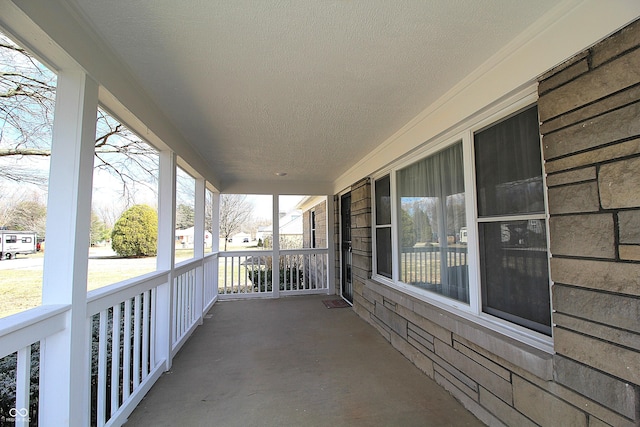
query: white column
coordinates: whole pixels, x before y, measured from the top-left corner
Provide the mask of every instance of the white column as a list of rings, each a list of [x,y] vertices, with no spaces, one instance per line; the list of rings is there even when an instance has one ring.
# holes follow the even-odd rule
[[[220,231],[220,193],[215,191],[212,195],[212,250],[213,253],[218,254],[220,245],[219,239]],[[220,259],[216,254],[216,259],[213,274],[213,283],[207,283],[206,286],[213,286],[214,295],[217,299],[219,283],[218,284],[219,276],[219,271]]]
[[[213,198],[212,203],[212,231],[211,229],[212,237],[212,252],[217,253],[220,251],[220,244],[219,240],[220,234],[220,194],[221,193],[217,192],[212,193]]]
[[[43,304],[71,304],[68,326],[65,330],[42,341],[40,368],[40,408],[39,421],[42,426],[74,426],[89,425],[90,364],[90,347],[86,306],[88,257],[94,152],[98,98],[98,84],[81,71],[63,71],[58,77],[50,172],[47,221],[47,250],[45,255],[42,297]]]
[[[194,258],[199,259],[204,256],[204,241],[205,219],[205,205],[206,195],[205,180],[202,178],[195,178],[195,200],[194,231]]]
[[[194,231],[194,259],[203,259],[204,255],[205,201],[205,180],[202,178],[195,178],[195,198]],[[202,265],[196,270],[196,306],[198,309],[198,323],[203,324],[204,294],[204,269]]]
[[[176,154],[170,151],[161,151],[159,154],[159,177],[158,200],[158,245],[157,270],[169,270],[173,269],[175,261],[175,237],[176,205]]]
[[[273,233],[272,268],[272,294],[275,299],[279,297],[280,271],[279,266],[280,253],[279,236],[280,219],[279,214],[279,194],[273,194],[273,214],[272,229]]]
[[[328,294],[332,295],[336,293],[336,281],[335,264],[336,260],[335,257],[336,253],[335,240],[334,241],[336,223],[335,225],[334,198],[331,194],[326,197],[326,225],[326,239],[328,252],[327,265]]]
[[[172,363],[171,355],[172,343],[173,295],[172,291],[173,285],[173,269],[175,262],[176,176],[176,154],[170,151],[161,151],[159,155],[160,164],[159,169],[158,226],[158,247],[157,270],[168,270],[167,283],[158,287],[156,297],[156,329],[155,333],[156,339],[156,357],[160,359],[165,358],[165,369],[169,370]]]

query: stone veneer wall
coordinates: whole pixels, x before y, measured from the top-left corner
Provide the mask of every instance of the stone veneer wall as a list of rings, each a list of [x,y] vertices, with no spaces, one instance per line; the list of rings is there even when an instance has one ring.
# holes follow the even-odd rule
[[[582,394],[637,422],[640,378],[640,20],[541,77],[539,88],[539,110],[549,197],[553,292],[555,363],[554,377],[557,382]]]
[[[372,267],[372,257],[371,216],[371,187],[369,179],[365,179],[358,182],[351,187],[351,199],[352,251],[352,278],[354,297],[354,301],[357,294],[361,293],[366,281],[371,277]]]
[[[327,219],[326,215],[327,211],[327,202],[321,202],[310,209],[303,212],[303,248],[311,248],[311,210],[315,211],[316,241],[316,248],[323,248],[327,246]]]
[[[370,279],[371,265],[371,202],[369,181],[362,181],[352,187],[354,258],[354,310],[377,329],[390,343],[426,374],[448,390],[481,420],[490,425],[529,426],[631,426],[640,424],[640,218],[640,51],[640,28],[636,23],[541,77],[539,103],[549,188],[550,232],[552,259],[554,340],[556,354],[552,355],[534,349]]]
[[[334,279],[335,287],[335,294],[340,296],[341,292],[341,246],[340,223],[340,195],[334,195],[334,213],[333,211],[334,219],[334,241],[334,269],[335,275]]]

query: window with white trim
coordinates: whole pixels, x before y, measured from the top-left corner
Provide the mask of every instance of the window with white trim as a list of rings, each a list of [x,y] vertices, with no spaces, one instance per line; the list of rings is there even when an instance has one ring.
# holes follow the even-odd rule
[[[390,176],[387,175],[375,181],[374,189],[375,191],[375,223],[376,257],[376,273],[387,278],[392,278],[392,244],[391,197]]]
[[[544,186],[543,182],[537,107],[534,106],[474,134],[478,220],[478,232],[482,297],[482,311],[547,335],[551,334],[548,254],[545,219]]]
[[[312,248],[316,248],[316,214],[315,210],[311,210],[310,213],[310,247]]]
[[[374,278],[445,308],[449,306],[457,312],[466,312],[483,323],[496,325],[501,330],[542,337],[551,336],[547,222],[537,106],[530,105],[509,115],[497,116],[488,122],[471,124],[464,130],[446,140],[436,141],[422,151],[423,157],[416,161],[417,154],[407,161],[399,161],[373,181]]]

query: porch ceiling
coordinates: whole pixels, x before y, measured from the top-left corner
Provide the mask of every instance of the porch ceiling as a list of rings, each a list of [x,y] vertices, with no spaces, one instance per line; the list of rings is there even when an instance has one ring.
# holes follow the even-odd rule
[[[168,118],[205,159],[222,185],[245,181],[300,180],[331,183],[557,4],[557,0],[516,1],[510,0],[404,0],[257,1],[253,0],[144,0],[113,3],[101,0],[61,0],[74,9],[128,70]],[[288,172],[287,177],[275,178],[275,172]]]

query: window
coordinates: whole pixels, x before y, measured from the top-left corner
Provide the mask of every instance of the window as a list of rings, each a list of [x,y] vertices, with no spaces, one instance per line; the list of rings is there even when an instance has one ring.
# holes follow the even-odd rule
[[[311,232],[310,241],[310,247],[315,249],[316,245],[316,225],[315,210],[311,210],[313,211],[310,211],[310,234]]]
[[[17,243],[17,236],[15,235],[7,235],[5,239],[5,242],[8,243]]]
[[[375,234],[377,246],[376,259],[376,272],[380,275],[388,278],[392,278],[392,242],[391,237],[392,233],[391,216],[391,201],[390,176],[388,175],[375,181]]]
[[[465,197],[462,141],[448,148],[398,171],[397,180],[400,256],[400,280],[404,283],[419,287],[463,302],[469,302],[468,281],[468,270],[466,261],[467,247],[460,242],[460,232],[466,225]]]
[[[551,329],[547,244],[545,218],[544,195],[537,110],[535,106],[492,126],[474,134],[475,148],[478,221],[482,298],[482,308],[484,312],[546,334],[550,336]]]
[[[24,243],[32,243],[32,238],[30,237],[22,237],[22,238],[21,242]]]
[[[424,150],[426,156],[416,161],[416,155],[409,161],[399,161],[373,182],[374,276],[401,290],[422,297],[442,307],[448,307],[472,319],[546,348],[551,331],[546,209],[537,108],[534,104],[509,116],[486,122],[489,126],[471,123],[463,133],[450,135]]]

